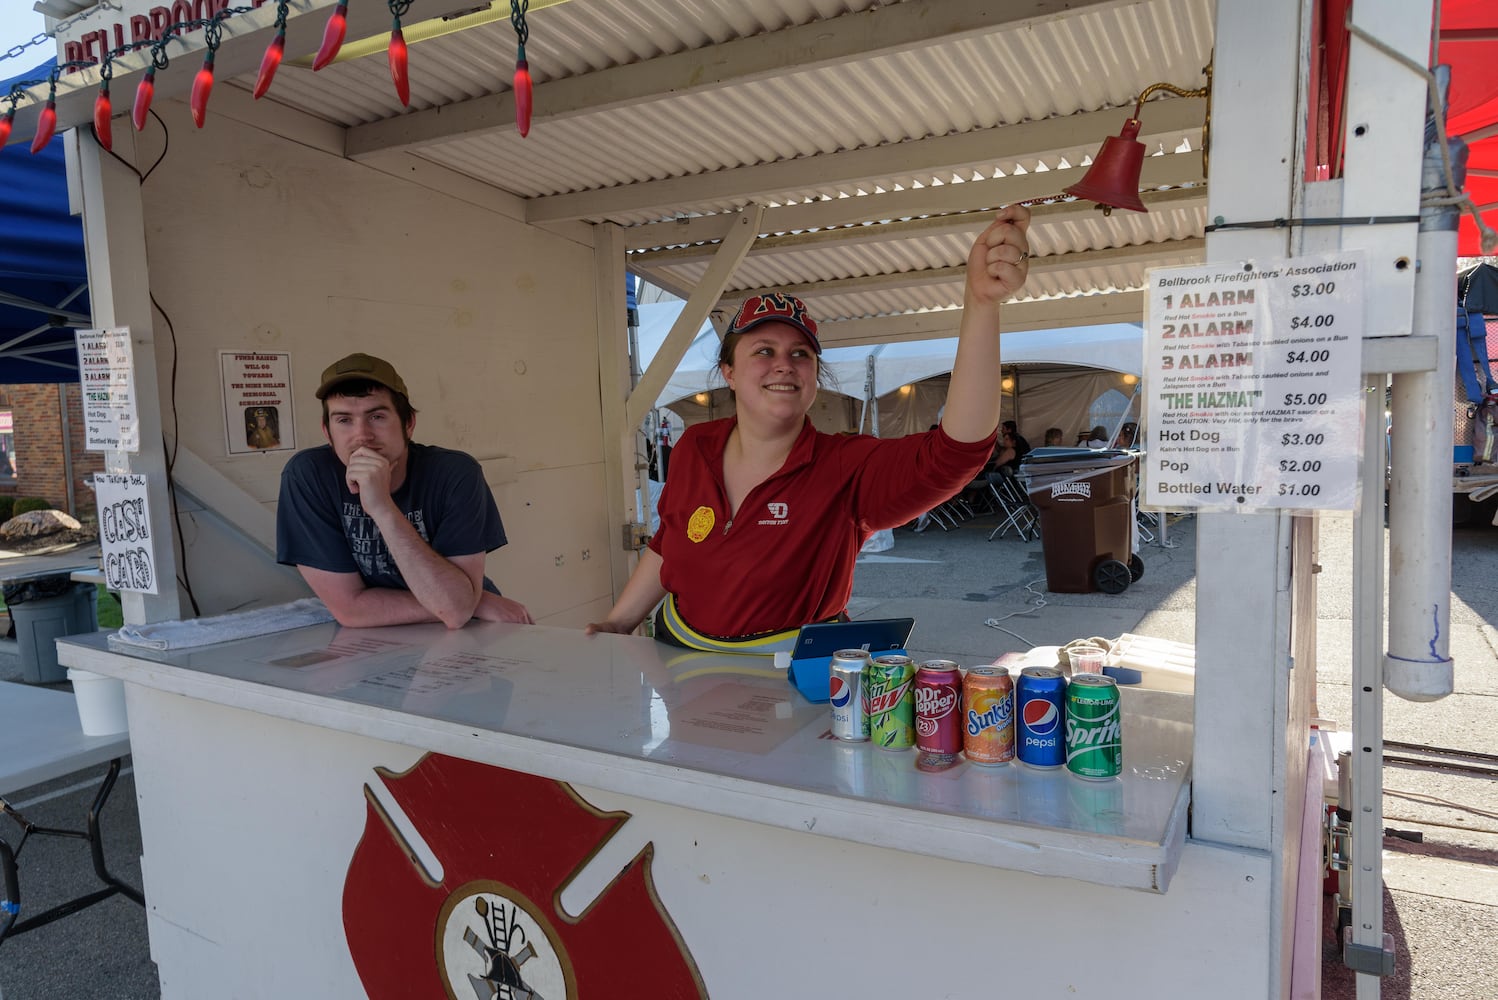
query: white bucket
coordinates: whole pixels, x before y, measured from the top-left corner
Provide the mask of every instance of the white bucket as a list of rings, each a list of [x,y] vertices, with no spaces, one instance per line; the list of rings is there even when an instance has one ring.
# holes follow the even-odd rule
[[[123,681],[90,672],[68,669],[67,675],[72,684],[82,729],[86,735],[110,735],[126,731],[128,729]]]

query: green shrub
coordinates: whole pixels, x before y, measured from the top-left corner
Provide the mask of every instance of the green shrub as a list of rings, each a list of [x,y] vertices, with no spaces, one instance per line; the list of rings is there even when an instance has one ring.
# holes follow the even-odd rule
[[[24,497],[15,499],[12,516],[18,516],[27,512],[52,509],[52,504],[47,500],[36,497]]]
[[[15,497],[7,495],[5,496],[0,496],[0,523],[9,520],[14,514]]]

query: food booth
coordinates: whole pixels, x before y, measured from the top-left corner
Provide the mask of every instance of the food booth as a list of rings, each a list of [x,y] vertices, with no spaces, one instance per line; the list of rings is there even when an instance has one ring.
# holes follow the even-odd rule
[[[486,566],[505,592],[522,593],[541,626],[346,630],[327,623],[221,644],[155,651],[91,636],[62,642],[64,663],[125,681],[144,844],[144,894],[164,996],[740,996],[873,989],[913,996],[1190,994],[1287,997],[1320,958],[1320,773],[1311,771],[1315,515],[1202,513],[1194,693],[1125,692],[1131,758],[1119,783],[1101,792],[1021,770],[915,773],[907,758],[824,741],[826,709],[805,702],[764,664],[681,656],[642,637],[584,636],[627,579],[639,537],[639,426],[701,322],[753,291],[782,287],[808,298],[831,345],[951,335],[966,249],[992,205],[1036,199],[1031,283],[1005,313],[1006,330],[1141,319],[1145,268],[1363,249],[1371,274],[1364,372],[1434,370],[1432,338],[1411,336],[1424,84],[1366,40],[1351,46],[1347,119],[1359,128],[1341,180],[1303,182],[1313,3],[1034,4],[1023,13],[967,0],[842,4],[835,16],[774,2],[728,8],[586,0],[502,9],[461,0],[91,4],[62,0],[58,74],[17,100],[12,146],[45,126],[51,96],[88,242],[95,325],[129,347],[132,439],[106,451],[110,472],[143,476],[156,573],[123,596],[128,624],[144,625],[286,603],[307,591],[271,554],[278,472],[294,449],[321,443],[316,373],[354,349],[391,359],[410,385],[418,439],[472,452],[494,488],[511,540]],[[1172,98],[1145,106],[1145,215],[1102,217],[1086,201],[1056,200],[1137,94],[1161,78],[1196,86],[1211,63],[1211,186],[1200,155],[1206,99]],[[688,302],[651,369],[632,374],[623,278],[627,268]],[[1359,11],[1361,31],[1423,64],[1432,12],[1390,2]],[[107,58],[117,117],[109,151],[89,129],[104,74],[68,63]],[[1363,626],[1377,636],[1381,549],[1364,529]],[[1340,215],[1402,219],[1380,227],[1302,230],[1250,221]],[[526,25],[534,118],[511,92],[516,26]],[[391,88],[391,16],[403,17],[410,107]],[[246,445],[246,410],[277,406],[276,444]],[[285,57],[262,99],[251,94],[280,21]],[[348,50],[313,72],[328,21],[343,18]],[[138,132],[123,113],[152,66],[153,102]],[[1358,912],[1356,943],[1378,953],[1381,915]],[[1377,689],[1359,707],[1375,736]]]

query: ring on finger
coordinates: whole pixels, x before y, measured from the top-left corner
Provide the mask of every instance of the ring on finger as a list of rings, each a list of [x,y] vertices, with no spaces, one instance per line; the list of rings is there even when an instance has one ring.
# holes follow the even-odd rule
[[[1026,251],[1022,251],[1018,259],[1015,263],[1017,264],[1023,262],[1031,257],[1031,253],[1027,250]]]

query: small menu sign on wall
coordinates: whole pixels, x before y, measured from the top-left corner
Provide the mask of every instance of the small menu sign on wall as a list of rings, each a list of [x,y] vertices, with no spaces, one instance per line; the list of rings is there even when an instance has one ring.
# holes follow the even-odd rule
[[[128,326],[93,330],[79,330],[75,333],[78,355],[83,408],[86,427],[86,449],[92,451],[121,451],[135,453],[140,449],[140,434],[136,399],[131,336]]]

